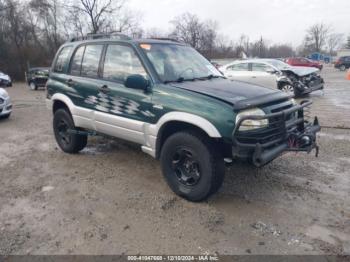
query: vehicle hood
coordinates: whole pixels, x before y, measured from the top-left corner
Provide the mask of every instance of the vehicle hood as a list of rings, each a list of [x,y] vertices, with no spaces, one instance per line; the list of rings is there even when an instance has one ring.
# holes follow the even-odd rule
[[[226,79],[211,79],[213,80],[200,81],[202,80],[195,81],[191,81],[179,83],[172,83],[171,85],[175,87],[206,95],[212,97],[217,98],[221,100],[229,103],[233,105],[240,105],[234,108],[240,109],[254,106],[258,104],[268,103],[277,99],[287,99],[289,96],[282,92],[281,91],[247,83],[238,81],[233,81]]]
[[[8,94],[6,90],[2,88],[0,88],[0,97],[7,98],[8,96]]]
[[[298,67],[292,66],[289,68],[287,68],[280,71],[290,71],[299,76],[304,76],[319,72],[319,69],[311,67]]]

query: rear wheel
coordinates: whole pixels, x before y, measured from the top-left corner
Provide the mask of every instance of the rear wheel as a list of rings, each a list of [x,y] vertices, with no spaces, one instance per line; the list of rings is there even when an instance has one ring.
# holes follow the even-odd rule
[[[164,144],[161,153],[161,162],[163,174],[170,188],[178,195],[190,201],[198,202],[206,199],[211,195],[217,192],[223,183],[225,170],[223,157],[222,159],[218,153],[215,147],[208,138],[200,134],[189,131],[176,133],[168,138]]]
[[[57,143],[62,150],[67,153],[77,153],[83,149],[84,149],[87,143],[87,136],[85,135],[75,134],[74,131],[78,129],[75,126],[72,118],[69,112],[65,109],[59,109],[54,113],[54,117],[53,124],[54,132]]]

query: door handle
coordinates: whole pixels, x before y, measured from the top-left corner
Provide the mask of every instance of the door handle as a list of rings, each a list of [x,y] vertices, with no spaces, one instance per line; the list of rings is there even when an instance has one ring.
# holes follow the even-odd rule
[[[99,91],[103,93],[107,93],[111,91],[110,90],[108,86],[107,85],[103,85],[103,86],[99,88]]]
[[[252,78],[258,78],[256,76],[252,76]]]
[[[75,82],[71,79],[68,79],[66,82],[66,84],[70,87],[72,87],[74,83]]]

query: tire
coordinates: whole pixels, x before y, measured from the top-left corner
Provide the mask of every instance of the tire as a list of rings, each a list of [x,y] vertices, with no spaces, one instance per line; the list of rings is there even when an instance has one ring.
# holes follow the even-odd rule
[[[341,71],[345,71],[346,70],[346,66],[345,65],[341,65],[340,68]]]
[[[32,90],[37,90],[38,89],[37,85],[33,82],[30,82],[29,84],[29,88]]]
[[[65,109],[59,109],[54,113],[53,126],[56,141],[59,146],[65,153],[74,154],[79,152],[84,149],[87,144],[87,135],[80,135],[71,133],[67,130],[78,130],[75,126],[72,118],[69,112]]]
[[[213,194],[217,192],[223,183],[225,171],[224,159],[220,155],[216,149],[215,145],[206,137],[198,133],[190,131],[183,131],[172,135],[166,140],[162,148],[160,157],[163,175],[172,191],[181,197],[190,201],[195,202],[203,201]]]
[[[286,93],[294,93],[296,92],[295,89],[291,84],[287,83],[283,83],[280,88],[280,90]]]

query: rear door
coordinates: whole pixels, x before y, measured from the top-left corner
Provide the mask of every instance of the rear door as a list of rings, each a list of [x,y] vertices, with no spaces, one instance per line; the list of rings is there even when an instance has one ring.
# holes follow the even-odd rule
[[[249,69],[249,63],[243,62],[245,63],[239,63],[231,65],[226,68],[225,76],[230,79],[233,80],[249,82],[251,82],[252,73]]]
[[[99,69],[100,60],[102,55],[104,44],[88,44],[80,46],[76,49],[71,61],[70,72],[70,76],[67,80],[67,84],[71,92],[72,99],[75,105],[85,109],[96,110],[99,104],[98,98],[100,84],[99,81],[100,74]]]
[[[100,102],[95,117],[97,131],[141,144],[145,144],[144,129],[144,123],[150,123],[155,117],[152,112],[152,92],[145,92],[145,90],[127,88],[124,84],[128,76],[137,74],[149,79],[148,74],[139,57],[135,49],[129,44],[114,43],[106,46],[102,70],[102,79],[101,83],[105,90],[97,95]]]

